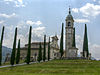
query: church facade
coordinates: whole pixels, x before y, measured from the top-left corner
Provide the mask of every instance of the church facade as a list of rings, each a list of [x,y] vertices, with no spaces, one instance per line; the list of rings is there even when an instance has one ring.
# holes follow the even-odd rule
[[[50,43],[50,59],[59,59],[60,56],[59,51],[58,38],[56,35],[52,37],[51,36],[52,40]],[[31,45],[31,60],[33,61],[37,61],[39,50],[40,42],[32,42]],[[22,47],[20,50],[20,58],[23,60],[25,60],[26,56],[27,56],[28,44],[25,44],[25,47]],[[46,60],[48,57],[48,42],[46,42]],[[41,42],[42,52],[42,56],[43,54],[44,46],[44,42]]]
[[[71,14],[70,7],[69,9],[69,13],[65,20],[66,21],[65,34],[65,57],[69,58],[73,58],[77,57],[77,54],[78,48],[76,48],[75,44],[76,46],[75,41],[75,33],[74,20],[72,15]],[[73,46],[73,44],[74,44],[74,45]]]

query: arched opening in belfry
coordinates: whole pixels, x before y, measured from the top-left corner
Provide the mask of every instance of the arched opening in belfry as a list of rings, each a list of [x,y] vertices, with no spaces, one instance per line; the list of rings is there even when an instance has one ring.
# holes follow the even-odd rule
[[[68,22],[68,26],[71,26],[71,22]]]

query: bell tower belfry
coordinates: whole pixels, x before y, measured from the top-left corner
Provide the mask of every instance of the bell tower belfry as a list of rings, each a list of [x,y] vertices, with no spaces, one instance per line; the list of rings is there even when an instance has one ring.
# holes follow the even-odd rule
[[[66,21],[65,34],[65,53],[66,51],[65,56],[68,57],[77,57],[77,48],[72,46],[73,42],[74,38],[73,40],[74,34],[73,36],[74,32],[74,20],[72,14],[71,16],[71,11],[69,7],[69,13],[65,20]]]

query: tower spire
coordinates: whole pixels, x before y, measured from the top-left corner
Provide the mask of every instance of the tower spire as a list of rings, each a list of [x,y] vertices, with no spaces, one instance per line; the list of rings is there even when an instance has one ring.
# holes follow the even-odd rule
[[[69,14],[71,14],[70,5],[69,7]]]

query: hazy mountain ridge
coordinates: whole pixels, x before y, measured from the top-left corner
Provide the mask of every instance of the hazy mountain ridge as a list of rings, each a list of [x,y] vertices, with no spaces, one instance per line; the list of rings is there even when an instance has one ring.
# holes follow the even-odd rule
[[[6,55],[8,52],[11,56],[11,53],[12,49],[4,46],[2,48],[2,60],[4,63],[6,56]]]

